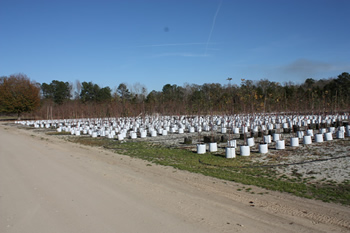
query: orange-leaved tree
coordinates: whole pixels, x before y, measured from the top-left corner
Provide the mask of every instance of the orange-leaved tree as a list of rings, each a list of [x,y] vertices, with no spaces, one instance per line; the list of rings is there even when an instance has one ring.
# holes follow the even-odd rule
[[[26,75],[22,74],[15,74],[8,77],[0,77],[0,112],[9,113],[16,113],[19,119],[22,112],[30,112],[34,110],[39,107],[40,103],[40,85],[36,83],[31,81]]]

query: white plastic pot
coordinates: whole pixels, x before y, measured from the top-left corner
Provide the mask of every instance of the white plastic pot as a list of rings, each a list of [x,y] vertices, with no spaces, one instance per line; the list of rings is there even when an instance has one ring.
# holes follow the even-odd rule
[[[216,152],[217,150],[217,143],[215,142],[211,143],[209,143],[209,151],[212,152]]]
[[[157,131],[153,130],[152,132],[151,130],[151,137],[156,137],[157,135]]]
[[[247,141],[248,146],[250,146],[250,147],[255,145],[254,138],[248,138]]]
[[[279,140],[277,141],[276,142],[276,149],[279,150],[285,149],[285,141],[283,140]]]
[[[231,147],[236,148],[236,140],[230,140],[226,143],[228,143],[228,147]]]
[[[323,134],[327,132],[327,129],[326,128],[322,128],[319,130],[320,134]]]
[[[235,148],[231,147],[226,147],[226,158],[235,158],[236,156],[235,152]]]
[[[206,145],[204,144],[197,144],[197,154],[205,154],[206,150]]]
[[[304,132],[302,131],[297,131],[297,136],[299,139],[303,138],[304,134]]]
[[[248,127],[246,126],[244,127],[242,127],[242,133],[247,133],[248,131]]]
[[[333,139],[332,133],[330,132],[324,134],[325,140],[326,141],[332,141]]]
[[[264,135],[263,140],[264,138],[264,143],[271,143],[271,135]]]
[[[280,140],[280,134],[275,133],[274,135],[273,133],[273,141],[275,142]]]
[[[315,142],[317,143],[325,141],[323,139],[323,134],[315,134]]]
[[[141,138],[145,138],[147,136],[147,132],[145,131],[141,131],[140,136]]]
[[[268,144],[259,144],[259,153],[266,154],[264,153],[268,153]]]
[[[294,137],[290,138],[290,143],[292,147],[298,147],[299,145],[299,138],[297,137]]]
[[[240,155],[243,156],[250,156],[250,147],[248,146],[240,146]]]
[[[311,136],[306,135],[306,136],[303,137],[303,144],[308,145],[308,144],[312,144],[312,140]]]
[[[118,134],[118,136],[117,136],[119,141],[123,140],[124,138],[123,134]]]
[[[313,137],[314,136],[313,131],[313,129],[308,129],[306,134],[309,136]]]
[[[337,131],[336,135],[337,139],[343,139],[344,137],[344,131],[339,131],[341,130]]]
[[[274,125],[272,124],[268,124],[267,127],[268,130],[270,130],[274,129]]]
[[[137,137],[137,133],[136,132],[132,132],[131,135],[131,139],[136,139]]]

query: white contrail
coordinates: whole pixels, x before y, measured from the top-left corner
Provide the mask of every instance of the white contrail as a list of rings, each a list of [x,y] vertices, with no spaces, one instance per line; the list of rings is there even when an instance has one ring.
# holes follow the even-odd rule
[[[220,8],[221,8],[222,0],[221,0],[214,16],[211,29],[209,35],[206,45],[205,51],[205,55],[207,54],[207,50],[212,34],[213,31],[215,26],[216,18],[219,12]]]

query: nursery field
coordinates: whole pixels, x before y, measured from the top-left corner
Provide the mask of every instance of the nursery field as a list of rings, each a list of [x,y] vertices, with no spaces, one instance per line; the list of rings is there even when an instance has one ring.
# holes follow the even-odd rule
[[[79,136],[75,135],[77,131],[73,126],[62,131],[62,127],[47,127],[36,125],[33,130],[44,132],[49,135],[61,136],[69,141],[85,145],[102,147],[116,153],[142,159],[151,162],[150,164],[158,164],[172,167],[246,185],[254,185],[269,190],[291,193],[297,196],[313,199],[350,205],[350,137],[346,137],[349,130],[347,115],[344,115],[345,119],[328,117],[328,124],[325,119],[321,128],[321,116],[303,116],[296,119],[289,118],[289,126],[286,119],[283,124],[277,124],[279,119],[265,118],[266,126],[248,123],[254,121],[250,117],[239,123],[229,123],[234,119],[227,117],[205,118],[195,117],[182,119],[183,127],[179,120],[171,122],[171,118],[158,119],[168,122],[168,127],[162,122],[162,126],[158,127],[153,124],[149,124],[149,136],[142,137],[140,133],[146,131],[146,126],[140,126],[139,133],[136,124],[137,120],[130,126],[123,125],[119,131],[118,136],[110,136],[110,131],[100,130],[109,128],[107,120],[99,130],[96,128],[89,133],[81,134],[84,127],[80,127]],[[233,141],[234,158],[228,158],[226,153],[229,143]],[[240,147],[245,146],[250,139],[251,143],[249,147],[249,156],[243,156]],[[205,145],[205,153],[198,153],[198,145]],[[297,140],[298,146],[292,146],[292,138]],[[260,148],[261,144],[266,146],[266,150],[263,154]],[[326,134],[331,135],[331,139],[324,141]],[[283,142],[283,148],[279,149],[277,144]],[[255,192],[250,190],[239,189],[243,192]],[[210,148],[211,144],[215,144],[215,151]],[[316,136],[321,136],[322,141],[317,141]],[[99,135],[94,137],[92,131]],[[247,123],[251,127],[244,127]],[[343,136],[337,138],[338,133]],[[118,124],[113,123],[116,129]],[[259,196],[265,193],[260,191]],[[310,139],[309,143],[304,141]],[[297,128],[297,132],[292,130]],[[181,128],[183,132],[179,133]]]
[[[1,186],[5,188],[0,190],[2,210],[0,228],[3,232],[15,232],[22,228],[29,232],[35,232],[39,229],[49,229],[55,221],[59,230],[82,229],[71,221],[84,223],[86,232],[93,232],[99,227],[113,229],[132,229],[139,231],[147,229],[153,232],[176,232],[180,231],[203,232],[334,232],[346,232],[350,229],[348,199],[349,191],[346,177],[342,179],[329,173],[325,177],[319,176],[325,172],[315,169],[323,163],[332,163],[332,169],[343,176],[340,170],[348,170],[346,164],[349,147],[349,138],[337,139],[319,144],[323,149],[318,151],[316,143],[290,148],[287,142],[285,150],[276,150],[274,141],[269,144],[269,152],[265,154],[258,153],[258,145],[252,146],[250,156],[240,156],[237,146],[237,157],[227,160],[225,153],[226,142],[218,142],[217,151],[198,154],[196,150],[197,143],[204,143],[204,135],[213,136],[211,132],[160,135],[156,137],[113,139],[101,136],[94,138],[89,135],[76,136],[68,132],[59,132],[53,127],[36,127],[7,123],[0,126]],[[244,143],[240,136],[232,134],[229,139],[237,139],[237,145]],[[184,139],[192,136],[192,144],[185,144]],[[315,168],[309,171],[307,167],[297,167],[314,164]],[[162,225],[155,224],[160,219],[168,224]],[[120,216],[112,220],[109,216]],[[17,203],[15,206],[6,203]],[[256,141],[262,140],[257,136]],[[283,138],[288,139],[286,133]],[[332,150],[327,147],[337,148]]]

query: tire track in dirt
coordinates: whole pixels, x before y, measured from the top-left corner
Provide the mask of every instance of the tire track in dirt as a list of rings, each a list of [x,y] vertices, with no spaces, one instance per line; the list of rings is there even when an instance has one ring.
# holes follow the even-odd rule
[[[350,230],[350,218],[349,211],[344,212],[342,209],[347,208],[336,204],[322,203],[321,201],[311,200],[309,201],[321,203],[316,207],[320,209],[320,205],[330,205],[339,207],[341,210],[333,210],[329,208],[325,207],[321,207],[322,209],[314,210],[312,206],[308,205],[304,206],[304,207],[292,200],[292,202],[287,198],[283,198],[283,203],[289,203],[287,204],[282,204],[281,201],[277,202],[268,200],[263,196],[267,194],[257,197],[257,194],[246,194],[242,195],[232,187],[232,184],[230,185],[232,189],[228,192],[229,186],[225,187],[225,191],[221,191],[221,189],[210,186],[197,182],[191,179],[190,182],[193,185],[201,189],[208,189],[212,192],[237,202],[237,201],[247,205],[250,205],[262,209],[269,213],[273,213],[276,215],[284,215],[293,217],[297,217],[307,219],[315,224],[321,223],[341,227]],[[267,191],[257,187],[249,186],[253,189],[250,191],[259,190],[254,192]],[[303,198],[293,197],[291,199],[297,199],[301,200]],[[217,179],[217,183],[223,183],[223,182]]]

